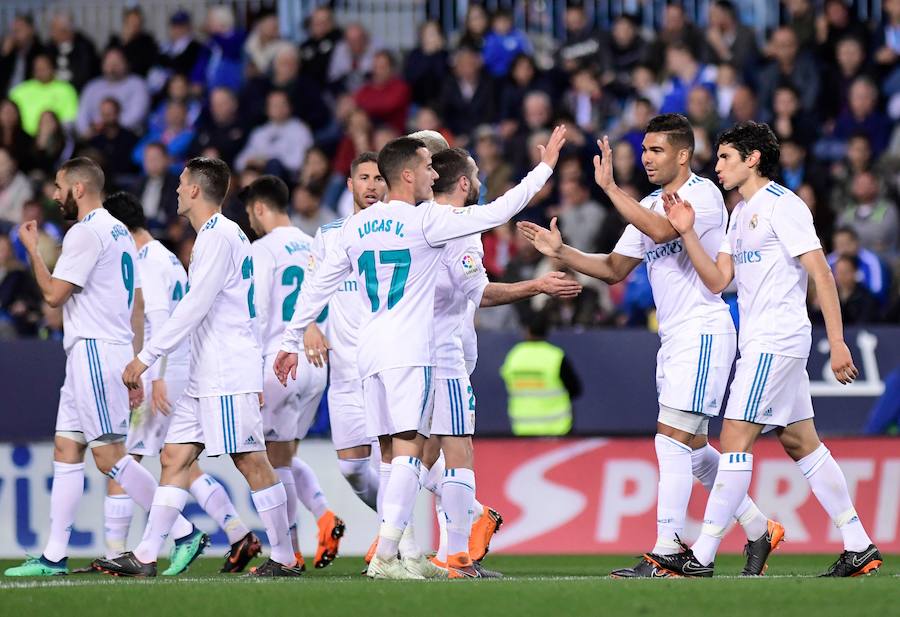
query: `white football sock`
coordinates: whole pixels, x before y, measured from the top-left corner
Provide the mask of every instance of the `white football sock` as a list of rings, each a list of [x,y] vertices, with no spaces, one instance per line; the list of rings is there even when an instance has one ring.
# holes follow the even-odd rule
[[[290,467],[280,467],[275,469],[276,474],[284,487],[286,496],[286,509],[289,527],[289,533],[293,552],[296,553],[300,552],[298,536],[298,524],[297,520],[298,506],[298,497],[294,477]]]
[[[294,475],[297,493],[300,500],[303,504],[314,516],[317,520],[329,509],[328,502],[322,490],[317,477],[311,467],[298,457],[293,457],[291,468]]]
[[[239,517],[224,487],[210,475],[204,473],[190,485],[190,492],[200,506],[219,526],[225,532],[230,544],[234,544],[248,534],[249,530]],[[182,536],[174,535],[174,528],[173,535],[177,538]]]
[[[485,507],[479,502],[477,498],[473,498],[473,522],[483,515],[485,511]]]
[[[386,488],[390,478],[391,470],[391,464],[387,463],[381,462],[379,468],[378,491],[376,501],[376,511],[380,522],[383,518],[383,502]]]
[[[135,558],[144,563],[156,562],[163,545],[170,534],[174,523],[181,513],[189,496],[189,492],[174,486],[161,485],[155,491],[142,541],[134,551]]]
[[[659,471],[657,514],[657,540],[652,552],[659,554],[672,554],[680,552],[681,548],[675,537],[683,534],[693,480],[691,447],[667,436],[657,434],[654,439]]]
[[[76,511],[84,490],[84,463],[71,464],[53,461],[54,472],[50,503],[50,531],[47,543],[42,555],[49,561],[57,562],[66,557],[72,527],[75,520]]]
[[[116,463],[108,475],[120,485],[136,504],[149,513],[151,509],[158,484],[152,474],[129,455],[126,455]],[[193,525],[180,514],[171,526],[170,534],[175,539],[180,539],[192,533],[194,529]]]
[[[420,474],[420,482],[421,486],[433,494],[439,496],[442,489],[442,481],[445,469],[445,459],[442,450],[439,456],[433,465],[429,468],[422,467]]]
[[[106,551],[105,555],[106,559],[115,559],[127,551],[126,543],[133,512],[134,501],[127,495],[107,495],[104,500],[104,535]]]
[[[436,516],[439,527],[439,544],[436,555],[437,559],[443,563],[447,563],[447,524],[445,512],[444,512],[441,498],[435,496],[435,508]]]
[[[701,564],[709,565],[713,562],[716,552],[728,526],[738,507],[746,496],[752,477],[753,455],[749,453],[734,452],[721,454],[716,481],[707,503],[701,535],[692,548],[695,556]]]
[[[472,504],[475,493],[475,476],[473,470],[464,468],[452,468],[446,470],[442,481],[443,486],[442,505],[445,513],[447,533],[447,555],[455,555],[461,553],[468,555],[468,548],[473,512]]]
[[[377,498],[379,479],[379,474],[371,465],[368,458],[361,459],[339,459],[339,469],[359,499],[372,509],[377,511]]]
[[[293,566],[296,562],[290,537],[286,503],[287,497],[284,486],[279,482],[267,488],[250,494],[254,505],[264,525],[271,549],[270,559],[287,566]]]
[[[422,552],[417,542],[414,525],[411,519],[404,529],[399,542],[398,548],[401,558],[419,559],[422,555]]]
[[[407,456],[398,456],[393,459],[391,466],[390,477],[384,490],[382,519],[377,550],[379,557],[389,559],[397,554],[400,540],[404,530],[411,521],[414,506],[419,487],[418,481],[421,462],[417,457]]]
[[[807,479],[814,494],[841,533],[845,550],[856,552],[865,550],[872,542],[859,519],[849,494],[844,474],[825,445],[821,444],[814,452],[799,460],[797,464]]]
[[[708,444],[703,447],[693,451],[691,456],[694,475],[708,491],[712,490],[718,469],[720,454],[715,448]],[[759,509],[748,495],[741,503],[736,512],[736,518],[744,530],[748,540],[756,540],[768,531],[768,519]]]

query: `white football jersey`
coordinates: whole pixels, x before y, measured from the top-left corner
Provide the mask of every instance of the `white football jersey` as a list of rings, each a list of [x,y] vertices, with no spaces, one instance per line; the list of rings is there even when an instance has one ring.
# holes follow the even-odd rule
[[[377,203],[350,218],[340,230],[340,236],[311,283],[303,289],[292,324],[286,331],[282,349],[296,353],[300,346],[300,331],[315,318],[347,276],[353,273],[367,314],[360,329],[358,348],[358,366],[360,378],[365,378],[384,369],[413,366],[433,366],[435,362],[433,331],[435,288],[444,254],[443,245],[453,239],[478,233],[504,223],[525,207],[550,176],[553,170],[542,162],[517,186],[491,204],[482,207],[455,208],[428,201],[416,206],[402,202]]]
[[[477,363],[478,354],[477,339],[474,317],[479,306],[470,301],[467,306],[463,325],[462,342],[467,375],[471,375],[474,371]]]
[[[285,327],[290,321],[294,313],[296,302],[305,279],[311,274],[309,270],[313,263],[311,250],[313,239],[298,228],[291,226],[277,227],[261,238],[252,243],[253,267],[254,271],[256,315],[255,323],[263,356],[277,353]]]
[[[63,304],[64,346],[67,353],[77,341],[83,339],[95,339],[118,344],[131,344],[133,337],[131,319],[135,288],[141,287],[140,276],[136,267],[137,255],[133,239],[124,225],[103,208],[96,208],[71,227],[64,237],[62,251],[51,277],[69,282],[80,288]]]
[[[691,262],[680,237],[663,244],[657,244],[649,237],[632,225],[628,225],[612,252],[630,257],[643,259],[646,264],[657,313],[660,337],[664,341],[671,336],[733,333],[735,329],[728,307],[718,294],[711,293],[703,283]],[[714,183],[693,173],[687,181],[677,192],[685,201],[691,202],[696,214],[695,229],[706,252],[714,260],[726,230],[728,215],[721,193]],[[640,201],[641,206],[664,214],[660,188]]]
[[[330,300],[327,309],[327,316],[323,323],[325,335],[331,347],[329,351],[330,379],[333,383],[360,379],[357,363],[357,350],[359,331],[368,311],[358,288],[356,277],[351,275],[344,280]],[[313,250],[315,264],[322,264],[328,252],[336,246],[342,228],[351,217],[345,217],[320,227],[314,239]]]
[[[795,194],[783,186],[771,182],[755,193],[748,202],[740,202],[732,213],[728,231],[719,251],[733,256],[740,319],[739,348],[799,358],[807,358],[811,347],[811,326],[806,307],[808,275],[797,257],[822,247],[813,225],[812,215],[806,204]]]
[[[448,379],[468,377],[464,340],[468,330],[474,335],[474,325],[469,316],[469,304],[480,305],[482,295],[489,281],[482,263],[483,248],[479,235],[452,240],[445,245],[443,267],[437,281],[435,300],[434,331],[436,355],[435,378]]]
[[[194,245],[189,270],[190,290],[176,307],[169,319],[139,355],[140,360],[149,366],[161,356],[171,353],[189,336],[191,349],[190,379],[185,393],[194,398],[229,395],[262,391],[262,357],[252,321],[256,314],[255,303],[254,270],[249,241],[237,225],[220,213],[216,213],[200,228]]]
[[[167,319],[188,290],[188,276],[183,266],[176,256],[157,240],[152,240],[142,247],[138,253],[138,270],[141,276],[145,316],[164,312]],[[186,338],[166,358],[167,374],[174,368],[181,374],[186,375],[190,360],[190,341]],[[149,317],[145,320],[144,343],[151,341],[154,334]],[[151,371],[151,380],[159,375]],[[153,367],[157,367],[161,364],[157,362]]]

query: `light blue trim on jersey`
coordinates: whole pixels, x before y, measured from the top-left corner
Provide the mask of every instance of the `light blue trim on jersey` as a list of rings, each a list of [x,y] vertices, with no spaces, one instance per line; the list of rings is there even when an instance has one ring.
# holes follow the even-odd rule
[[[692,410],[693,412],[702,413],[704,404],[706,387],[707,383],[710,364],[712,343],[712,334],[701,335],[701,344],[697,373],[695,380]]]
[[[89,363],[89,370],[95,397],[95,403],[97,408],[102,434],[109,434],[113,433],[111,425],[106,397],[105,388],[102,377],[102,369],[95,339],[86,339],[86,346]]]
[[[771,183],[764,189],[768,192],[778,197],[783,196],[787,191],[787,189],[776,183]]]
[[[749,422],[754,421],[764,390],[774,355],[767,353],[762,353],[759,358],[757,369],[751,389],[748,398],[743,419]]]
[[[233,396],[229,395],[227,396],[220,396],[220,406],[222,418],[223,438],[226,453],[234,453],[237,451],[236,444],[236,435],[233,404]]]
[[[427,366],[423,367],[424,379],[424,386],[423,399],[422,406],[420,412],[420,421],[423,416],[426,409],[429,397],[431,388],[431,379],[432,367]]]
[[[347,217],[342,217],[324,225],[320,226],[320,231],[324,232],[342,227]]]

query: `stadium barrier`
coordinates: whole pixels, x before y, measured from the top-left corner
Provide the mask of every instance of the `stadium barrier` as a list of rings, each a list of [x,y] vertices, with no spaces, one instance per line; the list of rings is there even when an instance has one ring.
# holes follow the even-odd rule
[[[515,554],[640,554],[654,545],[658,473],[652,439],[545,439],[541,440],[485,439],[476,440],[476,470],[478,499],[503,513],[505,523],[492,544],[492,551]],[[776,440],[765,438],[756,449],[751,494],[765,513],[785,524],[787,541],[780,549],[785,552],[837,554],[841,549],[840,536],[816,501],[798,468],[782,451]],[[52,470],[52,443],[0,447],[0,559],[38,553],[46,540]],[[882,439],[836,439],[826,442],[844,472],[863,524],[883,552],[900,552],[900,449],[896,440]],[[377,530],[375,515],[359,502],[339,473],[331,443],[319,440],[302,445],[302,456],[316,471],[333,510],[346,520],[348,529],[340,551],[347,556],[364,554]],[[104,478],[88,460],[85,493],[72,534],[70,556],[96,556],[102,554]],[[203,458],[201,465],[224,484],[244,521],[262,535],[262,526],[254,511],[247,486],[228,460]],[[434,546],[436,535],[431,496],[422,491],[416,510],[417,534],[422,547]],[[206,555],[215,556],[227,550],[226,538],[193,501],[184,512],[199,528],[211,533],[213,543]],[[684,539],[691,542],[698,534],[707,492],[695,482]],[[301,512],[300,535],[304,554],[314,555],[316,526],[312,516]],[[731,529],[723,542],[722,551],[739,554],[746,540],[740,529]],[[141,537],[144,516],[137,507],[128,545],[134,547]],[[145,459],[153,474],[158,471],[158,459]]]
[[[574,435],[645,435],[654,433],[658,408],[654,381],[656,353],[659,347],[658,337],[650,332],[634,329],[601,329],[580,332],[562,331],[556,333],[549,339],[564,348],[584,385],[583,395],[574,402]],[[900,327],[881,326],[847,330],[845,335],[862,375],[852,386],[840,386],[830,373],[827,341],[824,330],[814,329],[812,353],[808,364],[818,428],[823,435],[859,435],[874,403],[884,390],[884,377],[900,366]],[[60,388],[64,380],[65,357],[60,343],[54,341],[14,340],[0,342],[0,390],[5,394],[0,400],[0,442],[27,443],[47,440],[53,432]],[[510,436],[511,432],[506,410],[506,391],[498,371],[507,352],[520,339],[516,333],[479,332],[479,359],[472,381],[477,400],[477,433],[484,436]],[[722,421],[716,418],[711,425],[712,434],[717,434]]]

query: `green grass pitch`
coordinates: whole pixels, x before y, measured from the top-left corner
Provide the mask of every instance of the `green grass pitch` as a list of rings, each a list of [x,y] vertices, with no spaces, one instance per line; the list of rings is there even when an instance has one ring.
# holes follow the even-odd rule
[[[296,614],[339,615],[350,617],[473,615],[562,617],[571,615],[638,616],[648,615],[701,617],[707,615],[728,617],[801,615],[811,617],[900,614],[900,556],[886,556],[886,564],[878,575],[850,580],[819,580],[814,577],[828,566],[833,556],[773,555],[767,576],[759,579],[737,579],[743,560],[739,555],[719,556],[716,579],[708,580],[615,580],[605,577],[612,568],[633,565],[634,557],[598,556],[490,556],[484,564],[504,572],[508,578],[498,581],[430,581],[420,582],[370,581],[359,574],[363,560],[356,557],[340,558],[326,570],[308,571],[302,579],[257,580],[235,575],[218,575],[219,559],[203,558],[181,577],[146,580],[118,579],[99,574],[37,579],[0,578],[0,615],[188,615],[192,617]],[[72,560],[74,568],[85,564],[86,560]],[[16,563],[2,561],[0,569]]]

